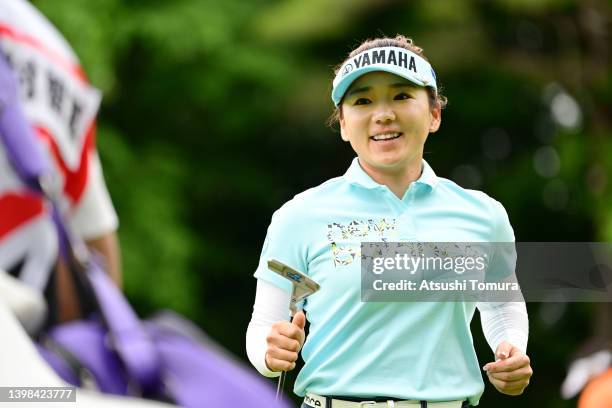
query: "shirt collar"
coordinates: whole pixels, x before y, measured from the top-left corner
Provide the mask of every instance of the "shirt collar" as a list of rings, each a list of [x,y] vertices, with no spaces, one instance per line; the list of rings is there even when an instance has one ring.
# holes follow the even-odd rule
[[[362,168],[359,163],[357,156],[353,161],[344,176],[349,183],[359,185],[365,188],[372,189],[381,187],[382,185],[373,180]],[[430,190],[434,189],[438,183],[438,178],[433,170],[423,158],[422,163],[422,172],[419,178],[415,182],[416,184],[426,186]]]
[[[422,168],[422,173],[420,177],[416,181],[416,183],[422,184],[429,187],[430,190],[434,189],[438,183],[439,179],[429,164],[423,159],[422,162],[423,167]]]

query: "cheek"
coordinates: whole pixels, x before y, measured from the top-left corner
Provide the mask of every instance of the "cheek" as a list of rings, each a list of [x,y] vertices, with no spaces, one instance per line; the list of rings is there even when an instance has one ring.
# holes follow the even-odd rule
[[[415,109],[408,112],[403,117],[402,124],[404,128],[420,134],[424,132],[428,134],[431,121],[430,114],[428,110]]]
[[[357,135],[361,133],[368,132],[368,127],[369,123],[368,120],[368,116],[362,113],[361,114],[357,113],[352,113],[349,115],[345,115],[345,128],[349,131],[351,135]]]

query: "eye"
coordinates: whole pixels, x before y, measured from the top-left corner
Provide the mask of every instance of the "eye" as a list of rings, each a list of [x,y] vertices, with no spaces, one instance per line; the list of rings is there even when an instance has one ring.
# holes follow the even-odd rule
[[[394,100],[400,100],[411,99],[411,96],[404,92],[402,92],[398,94],[394,97]]]
[[[354,105],[365,105],[370,103],[370,100],[366,98],[357,98],[359,99],[355,100]]]

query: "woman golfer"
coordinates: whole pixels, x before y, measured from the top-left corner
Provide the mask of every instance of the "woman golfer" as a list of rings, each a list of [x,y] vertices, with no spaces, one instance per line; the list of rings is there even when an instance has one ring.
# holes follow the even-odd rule
[[[526,352],[528,325],[525,305],[521,302],[362,302],[360,298],[360,242],[450,242],[511,242],[515,239],[506,212],[501,204],[483,193],[464,189],[449,180],[438,177],[423,158],[424,145],[429,134],[437,131],[441,122],[441,111],[447,101],[438,92],[435,73],[419,47],[405,36],[367,40],[351,53],[336,72],[332,93],[343,140],[350,143],[357,156],[343,175],[297,195],[273,214],[255,276],[258,280],[254,311],[247,333],[247,350],[250,361],[265,376],[272,377],[293,369],[300,350],[305,364],[297,376],[294,392],[305,398],[302,407],[431,407],[458,408],[477,404],[484,389],[480,366],[473,347],[470,323],[477,305],[480,311],[484,333],[496,357],[482,368],[495,388],[507,395],[520,395],[529,383],[532,371]],[[267,261],[271,257],[304,272],[320,284],[321,289],[305,301],[304,312],[298,312],[292,322],[287,322],[291,283],[268,270]],[[304,328],[306,317],[311,325],[306,339]]]

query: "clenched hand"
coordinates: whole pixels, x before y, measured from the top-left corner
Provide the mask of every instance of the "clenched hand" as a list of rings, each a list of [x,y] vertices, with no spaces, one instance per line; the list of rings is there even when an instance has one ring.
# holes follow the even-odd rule
[[[265,359],[266,364],[271,371],[290,371],[294,369],[298,358],[298,354],[305,340],[305,333],[304,328],[306,320],[305,315],[302,310],[294,315],[292,322],[283,321],[274,323],[267,337],[267,349]]]
[[[487,372],[489,380],[499,392],[513,396],[522,394],[530,381],[533,371],[530,365],[530,358],[520,350],[507,342],[503,342],[498,346],[495,354],[497,361],[488,363],[482,369]]]

